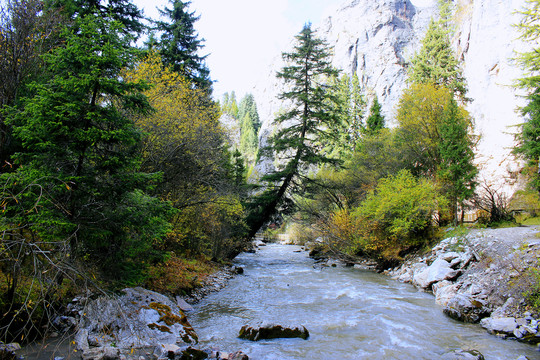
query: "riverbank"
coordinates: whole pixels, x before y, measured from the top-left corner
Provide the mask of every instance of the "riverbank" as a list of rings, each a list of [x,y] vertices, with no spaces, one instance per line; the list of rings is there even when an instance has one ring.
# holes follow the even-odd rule
[[[445,314],[457,320],[479,324],[492,334],[505,338],[510,338],[536,345],[540,344],[539,320],[540,316],[538,309],[533,306],[528,298],[537,289],[538,275],[533,269],[538,269],[540,254],[540,240],[537,236],[539,230],[537,226],[494,229],[474,229],[465,234],[444,239],[427,254],[409,257],[401,266],[385,271],[389,276],[402,282],[410,283],[423,290],[433,292],[436,302],[442,307]]]
[[[194,305],[208,295],[223,289],[234,275],[242,273],[242,269],[233,265],[222,267],[215,272],[206,276],[200,281],[200,285],[184,296],[168,296],[142,288],[125,288],[120,295],[96,296],[89,294],[75,298],[67,307],[66,313],[56,318],[60,330],[45,339],[20,348],[17,344],[6,346],[5,354],[0,350],[1,359],[66,360],[81,360],[118,359],[124,360],[187,359],[248,360],[247,356],[241,352],[227,353],[209,349],[199,350],[196,345],[199,341],[196,332],[189,323],[189,317]],[[9,357],[12,352],[16,357]]]

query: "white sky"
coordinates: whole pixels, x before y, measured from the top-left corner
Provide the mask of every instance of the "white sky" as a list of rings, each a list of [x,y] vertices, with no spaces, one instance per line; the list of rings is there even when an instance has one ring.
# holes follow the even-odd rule
[[[266,73],[270,62],[284,50],[290,41],[302,28],[303,24],[310,21],[316,26],[330,10],[341,4],[345,0],[192,0],[189,9],[200,16],[200,20],[194,24],[200,38],[205,39],[203,54],[209,54],[207,61],[214,84],[214,95],[220,100],[222,93],[235,91],[238,99],[250,92],[260,76]],[[162,8],[168,4],[168,0],[133,0],[144,12],[147,17],[158,18],[156,7]]]

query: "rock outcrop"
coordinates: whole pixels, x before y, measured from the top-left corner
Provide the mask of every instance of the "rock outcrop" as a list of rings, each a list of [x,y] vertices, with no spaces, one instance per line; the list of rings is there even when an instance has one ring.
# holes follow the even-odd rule
[[[197,336],[184,314],[175,303],[165,296],[142,288],[129,288],[123,290],[124,295],[115,298],[107,297],[101,297],[94,300],[87,305],[81,317],[77,333],[75,337],[76,347],[81,350],[84,358],[114,358],[119,355],[122,350],[128,350],[140,348],[158,348],[159,352],[178,351],[181,346],[186,346],[197,343]]]

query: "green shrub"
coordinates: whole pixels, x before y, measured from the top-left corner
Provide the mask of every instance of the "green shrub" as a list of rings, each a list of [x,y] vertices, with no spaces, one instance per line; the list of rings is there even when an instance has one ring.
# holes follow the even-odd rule
[[[399,258],[401,253],[409,249],[422,247],[433,235],[434,214],[445,207],[446,201],[438,192],[436,186],[431,182],[425,179],[417,179],[408,170],[402,170],[396,175],[381,180],[375,190],[369,194],[367,198],[352,214],[356,219],[355,224],[363,224],[356,242],[359,251],[370,254],[385,260],[392,258]]]

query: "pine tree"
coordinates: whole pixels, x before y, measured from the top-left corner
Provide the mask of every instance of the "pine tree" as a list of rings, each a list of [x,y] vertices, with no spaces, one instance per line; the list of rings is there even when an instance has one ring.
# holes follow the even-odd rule
[[[351,152],[364,131],[364,126],[363,119],[365,107],[365,102],[361,85],[356,73],[351,77],[345,74],[339,78],[332,78],[330,82],[330,88],[333,94],[333,99],[329,100],[329,104],[335,112],[338,119],[337,123],[332,129],[335,133],[336,141],[328,145],[334,148],[334,152],[342,157]]]
[[[191,3],[190,1],[183,2],[182,0],[170,0],[171,8],[166,7],[159,13],[164,17],[168,19],[168,22],[162,21],[156,21],[156,28],[161,34],[160,40],[157,45],[163,60],[164,64],[172,66],[173,70],[180,73],[194,83],[197,88],[207,90],[211,93],[212,82],[209,75],[209,70],[205,63],[206,56],[199,56],[199,50],[204,47],[203,42],[195,30],[194,25],[200,18],[193,12],[189,12],[188,8]]]
[[[236,119],[238,119],[238,113],[239,111],[235,92],[233,90],[229,96],[228,106],[226,108],[226,113],[235,118]]]
[[[372,104],[370,108],[369,115],[366,121],[366,131],[370,134],[374,134],[378,132],[385,127],[385,122],[384,118],[381,113],[382,108],[376,95],[373,100]]]
[[[132,39],[121,33],[123,27],[119,22],[88,16],[76,20],[75,26],[64,31],[65,44],[44,56],[47,68],[54,70],[55,75],[43,83],[32,83],[33,94],[21,100],[21,106],[10,109],[8,119],[15,136],[21,143],[23,149],[14,157],[19,166],[15,175],[15,187],[28,189],[23,199],[28,209],[39,204],[39,209],[17,220],[17,213],[7,213],[37,239],[68,242],[70,259],[83,255],[90,257],[99,266],[121,281],[135,280],[145,271],[141,259],[152,255],[152,240],[160,238],[167,229],[160,200],[147,197],[142,191],[153,178],[138,172],[138,148],[141,134],[127,117],[127,113],[144,114],[150,111],[147,99],[140,93],[147,87],[142,83],[125,82],[120,75],[122,70],[133,62],[138,52],[130,46]]]
[[[239,120],[243,119],[246,114],[249,114],[252,124],[256,134],[257,133],[261,125],[256,103],[253,94],[246,94],[242,99],[238,107],[238,118]]]
[[[540,192],[540,152],[540,52],[538,47],[535,47],[530,51],[518,54],[517,60],[525,72],[524,76],[518,80],[517,86],[529,92],[527,98],[528,104],[520,110],[525,119],[521,127],[521,131],[516,135],[518,142],[514,152],[524,157],[532,171],[531,185]],[[540,0],[527,0],[526,7],[519,13],[523,16],[517,27],[521,33],[521,39],[525,41],[536,45],[540,35],[540,28],[538,24],[540,20]]]
[[[253,160],[258,147],[258,141],[252,121],[249,113],[246,113],[241,123],[241,132],[240,143],[239,147],[242,152],[248,159]]]
[[[140,9],[129,0],[45,0],[46,9],[58,9],[67,17],[73,20],[77,18],[89,16],[93,17],[97,16],[106,19],[118,21],[122,24],[122,32],[126,32],[136,38],[141,35],[145,27],[142,23],[143,15]]]
[[[444,86],[452,90],[453,94],[465,101],[467,89],[460,65],[451,47],[449,35],[443,24],[432,19],[422,43],[420,51],[412,58],[409,70],[409,81],[412,83],[422,84],[429,83],[440,86]]]
[[[302,181],[307,181],[306,172],[310,166],[319,166],[325,164],[336,164],[337,160],[329,157],[320,150],[331,134],[327,129],[334,127],[337,120],[328,101],[333,96],[324,83],[332,76],[337,76],[337,70],[332,68],[329,60],[330,52],[326,43],[317,37],[311,28],[311,24],[307,24],[296,38],[296,44],[292,52],[281,55],[287,65],[276,75],[289,86],[278,98],[291,102],[291,107],[276,117],[275,123],[281,127],[271,139],[271,150],[285,161],[277,170],[262,177],[268,184],[268,189],[256,198],[251,207],[248,222],[250,229],[249,237],[253,237],[257,231],[275,215],[278,210],[285,211],[289,210],[293,203],[291,195],[302,191]]]
[[[441,161],[438,170],[438,176],[449,199],[455,225],[457,225],[458,216],[457,212],[459,204],[463,210],[463,202],[473,196],[477,184],[476,179],[478,170],[474,164],[473,139],[469,134],[469,129],[471,125],[467,112],[458,105],[455,99],[451,98],[449,103],[445,108],[441,123],[438,126],[438,131],[441,139],[438,145]]]

